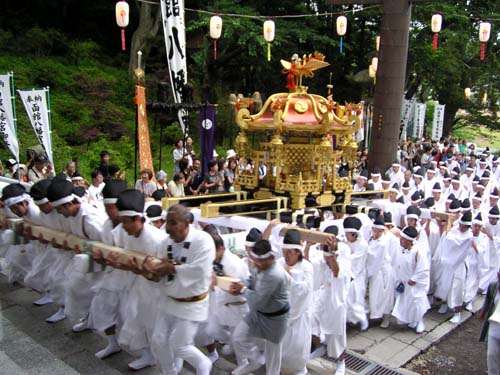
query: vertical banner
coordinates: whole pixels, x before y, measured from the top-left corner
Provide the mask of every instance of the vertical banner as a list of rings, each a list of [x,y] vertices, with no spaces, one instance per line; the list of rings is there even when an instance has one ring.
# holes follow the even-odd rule
[[[208,162],[213,159],[213,155],[215,135],[215,109],[214,105],[210,104],[206,104],[200,108],[200,137],[202,160],[203,173],[206,174],[208,170]]]
[[[403,128],[401,132],[401,139],[404,140],[407,138],[408,130],[409,132],[408,126],[415,107],[415,98],[409,99],[411,100],[404,99],[403,102],[401,118]]]
[[[425,122],[426,104],[424,103],[417,103],[415,106],[414,120],[413,135],[414,138],[418,138],[420,140],[422,139],[425,128]]]
[[[355,139],[357,143],[360,143],[365,140],[365,107],[366,106],[362,105],[360,116],[360,126],[355,135]]]
[[[187,81],[186,43],[184,15],[184,0],[161,0],[161,6],[163,29],[169,68],[170,82],[175,103],[181,103],[183,100],[183,88]],[[187,125],[187,111],[181,108],[178,112],[178,117],[182,130],[186,136],[189,132]]]
[[[154,172],[154,168],[152,160],[149,131],[147,118],[146,111],[146,101],[145,88],[136,84],[136,90],[135,103],[137,107],[137,124],[138,128],[137,131],[138,141],[139,163],[139,169],[150,168],[153,172],[153,176],[155,176]]]
[[[8,72],[10,73],[0,75],[0,136],[3,140],[17,162],[19,162],[19,146],[16,131],[15,102],[14,89],[13,72]]]
[[[51,133],[50,122],[50,109],[48,102],[49,88],[25,90],[17,90],[20,96],[35,133],[38,138],[40,143],[44,149],[50,162],[53,164]]]
[[[435,102],[434,114],[433,117],[432,136],[432,140],[434,140],[438,141],[442,137],[443,131],[445,105],[442,105],[437,102]]]

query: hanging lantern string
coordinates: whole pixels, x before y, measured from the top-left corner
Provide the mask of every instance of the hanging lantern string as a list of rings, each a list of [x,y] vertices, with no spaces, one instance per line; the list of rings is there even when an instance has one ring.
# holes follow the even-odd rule
[[[361,9],[356,9],[346,10],[335,12],[327,12],[311,14],[285,15],[277,15],[272,17],[273,19],[282,18],[293,18],[316,17],[320,17],[336,15],[347,14],[353,14],[376,8],[381,8],[383,5],[372,5],[368,6],[365,6]],[[261,16],[248,15],[232,13],[227,13],[213,12],[199,9],[185,8],[185,11],[213,15],[232,17],[251,18],[260,20],[268,18],[272,16]],[[488,20],[493,21],[500,21],[500,18],[483,17],[467,16],[462,15],[453,13],[449,13],[439,12],[444,16],[448,16],[459,17],[473,20],[474,21],[479,21],[487,18]],[[137,0],[140,2],[155,5],[160,5],[160,3],[156,1],[144,0]]]

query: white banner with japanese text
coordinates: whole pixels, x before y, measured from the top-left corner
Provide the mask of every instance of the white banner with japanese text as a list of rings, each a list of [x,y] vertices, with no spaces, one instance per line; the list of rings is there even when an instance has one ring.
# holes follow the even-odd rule
[[[416,103],[415,108],[414,118],[413,137],[418,139],[421,140],[423,136],[425,128],[425,124],[426,104],[424,103]]]
[[[169,68],[170,81],[175,103],[182,103],[183,99],[183,88],[187,81],[186,43],[184,15],[184,0],[161,0],[161,6],[163,29]],[[186,128],[187,110],[180,109],[178,112],[178,118],[183,132],[187,134],[189,130]]]
[[[443,131],[445,105],[442,105],[437,102],[435,104],[433,119],[432,134],[432,140],[434,140],[438,141],[442,137]]]
[[[51,138],[50,119],[50,111],[47,98],[49,93],[49,88],[23,90],[17,90],[21,98],[34,131],[46,153],[49,160],[53,163]]]
[[[401,116],[402,128],[400,131],[400,139],[406,140],[408,131],[408,127],[410,120],[410,119],[414,111],[416,100],[417,99],[413,98],[409,100],[403,98],[403,103]]]
[[[0,136],[3,140],[17,162],[19,162],[19,146],[16,131],[15,120],[16,122],[13,102],[14,98],[13,91],[13,72],[0,75]]]

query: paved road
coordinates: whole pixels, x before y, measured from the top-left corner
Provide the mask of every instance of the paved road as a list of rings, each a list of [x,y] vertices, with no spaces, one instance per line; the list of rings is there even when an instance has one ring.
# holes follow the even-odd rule
[[[96,375],[110,375],[131,374],[126,365],[135,358],[124,351],[105,360],[95,358],[94,353],[105,346],[106,340],[96,333],[88,331],[76,334],[71,331],[71,324],[68,320],[55,324],[45,323],[45,319],[57,310],[57,306],[49,305],[40,307],[34,306],[32,302],[40,297],[40,294],[22,286],[9,286],[4,276],[0,274],[0,375],[76,375],[81,374]],[[427,331],[420,336],[405,327],[393,325],[387,331],[374,326],[365,332],[361,332],[356,328],[348,330],[348,348],[354,352],[359,354],[370,363],[380,363],[400,370],[403,365],[422,352],[427,350],[457,327],[446,321],[452,313],[442,316],[431,310],[426,316]],[[325,358],[308,362],[309,374],[314,375],[331,375],[334,371],[334,365]],[[218,360],[212,373],[216,375],[228,375],[235,366],[234,357],[230,356]],[[160,372],[155,367],[140,371],[141,375],[156,375]],[[186,364],[182,374],[193,374],[194,370]],[[478,306],[482,303],[478,299],[474,304]],[[257,374],[264,374],[264,370],[260,369]]]

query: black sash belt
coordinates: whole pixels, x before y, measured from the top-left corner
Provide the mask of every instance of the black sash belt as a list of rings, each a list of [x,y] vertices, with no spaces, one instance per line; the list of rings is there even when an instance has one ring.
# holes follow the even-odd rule
[[[290,310],[290,306],[288,304],[279,310],[274,312],[266,312],[256,311],[259,313],[267,317],[271,317],[278,316],[286,314]]]

